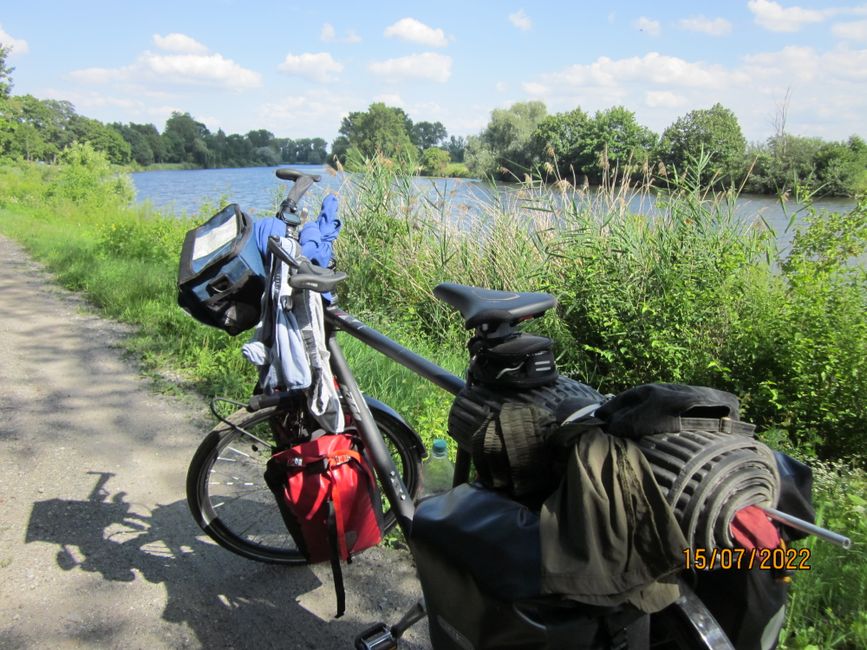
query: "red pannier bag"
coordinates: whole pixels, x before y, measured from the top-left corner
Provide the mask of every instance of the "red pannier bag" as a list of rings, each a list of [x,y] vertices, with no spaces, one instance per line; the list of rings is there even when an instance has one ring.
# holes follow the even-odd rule
[[[340,560],[351,562],[352,555],[377,544],[382,540],[383,520],[381,497],[373,472],[364,454],[361,441],[352,431],[338,434],[327,434],[276,453],[269,459],[265,479],[275,496],[286,526],[299,548],[310,563],[330,561],[334,575],[337,600],[338,618],[346,609]]]

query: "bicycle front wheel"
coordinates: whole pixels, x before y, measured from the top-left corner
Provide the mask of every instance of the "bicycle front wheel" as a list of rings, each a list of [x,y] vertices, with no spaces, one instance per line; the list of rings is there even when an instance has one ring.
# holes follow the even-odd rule
[[[287,530],[272,493],[264,479],[265,468],[276,442],[275,438],[287,420],[297,420],[298,413],[274,407],[251,413],[241,409],[228,418],[230,422],[253,435],[257,440],[224,423],[212,430],[200,445],[190,464],[187,476],[187,500],[191,511],[199,527],[222,547],[246,558],[268,563],[291,565],[305,564],[306,560]],[[420,452],[405,430],[398,426],[389,416],[374,410],[374,419],[410,494],[414,497],[418,488],[421,466]],[[385,532],[394,527],[396,518],[383,500]]]

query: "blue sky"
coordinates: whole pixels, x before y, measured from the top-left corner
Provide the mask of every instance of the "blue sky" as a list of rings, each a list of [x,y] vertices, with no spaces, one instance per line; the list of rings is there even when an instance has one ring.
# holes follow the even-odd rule
[[[152,122],[161,130],[172,110],[187,111],[210,128],[237,134],[264,127],[282,137],[335,137],[342,117],[377,100],[404,108],[413,120],[441,121],[455,136],[479,133],[493,109],[532,99],[543,100],[551,113],[580,108],[591,113],[620,103],[636,113],[638,120],[658,132],[688,111],[720,103],[734,110],[748,139],[757,142],[770,136],[785,104],[787,132],[841,140],[854,133],[867,137],[867,4],[762,0],[670,2],[454,2],[263,2],[234,0],[121,2],[116,1],[40,2],[16,0],[0,8],[0,42],[12,46],[14,93],[72,101],[79,113],[105,121]]]

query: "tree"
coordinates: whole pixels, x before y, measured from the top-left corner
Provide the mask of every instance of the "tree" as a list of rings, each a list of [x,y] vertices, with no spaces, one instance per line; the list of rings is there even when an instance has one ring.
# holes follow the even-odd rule
[[[371,104],[366,112],[353,112],[343,119],[339,131],[339,135],[332,145],[332,152],[344,161],[350,150],[355,150],[363,157],[371,157],[379,153],[389,157],[405,155],[413,155],[415,148],[409,134],[412,124],[405,112],[399,108],[389,107],[382,102]]]
[[[154,153],[144,135],[129,125],[114,122],[109,125],[119,133],[128,144],[130,148],[130,156],[133,161],[142,166],[151,165],[154,161]]]
[[[173,112],[171,116],[167,121],[163,134],[167,152],[170,162],[183,162],[194,163],[206,167],[211,163],[212,158],[205,141],[210,134],[206,126],[202,123],[195,121],[189,113]]]
[[[0,43],[0,101],[10,97],[13,85],[11,75],[15,68],[8,66],[6,60],[9,54],[9,48]]]
[[[798,185],[813,189],[816,185],[815,157],[824,143],[821,139],[782,134],[769,138],[765,146],[753,151],[751,158],[752,170],[745,187],[751,191],[768,192],[783,195]]]
[[[462,137],[451,136],[446,146],[452,162],[464,162],[465,151],[466,147],[466,139]]]
[[[567,178],[577,173],[584,173],[580,160],[582,148],[590,136],[590,118],[583,110],[577,108],[572,111],[565,113],[560,113],[544,118],[537,127],[533,135],[533,147],[539,152],[541,159],[551,159],[551,163],[556,163],[560,175]]]
[[[683,174],[692,158],[698,157],[702,152],[709,157],[709,163],[701,178],[702,182],[735,180],[740,175],[746,146],[746,142],[737,119],[733,112],[718,103],[709,109],[695,110],[680,118],[663,132],[659,149],[661,159],[668,168],[672,168]]]
[[[497,109],[492,112],[490,122],[480,135],[468,139],[466,150],[466,162],[472,172],[481,176],[497,175],[508,178],[531,170],[538,157],[533,148],[532,137],[539,123],[546,117],[547,111],[544,103],[536,101],[514,103],[509,109]]]
[[[11,133],[5,146],[5,153],[13,158],[19,158],[30,161],[45,160],[54,157],[58,153],[56,147],[46,141],[40,131],[31,123],[25,122],[15,126]]]
[[[129,123],[130,129],[138,133],[143,137],[153,154],[153,162],[160,163],[166,161],[166,151],[160,134],[157,128],[152,124],[141,124]]]
[[[252,162],[262,166],[277,166],[280,161],[280,156],[278,151],[274,148],[270,146],[262,146],[254,149]]]
[[[227,137],[225,133],[222,129],[218,129],[217,134],[212,134],[206,138],[206,143],[211,154],[214,167],[223,167],[227,166]]]
[[[621,106],[617,106],[603,111],[597,111],[587,128],[587,136],[576,152],[576,164],[589,178],[593,182],[600,182],[611,173],[632,174],[645,168],[657,143],[657,135],[636,121],[634,113]]]
[[[441,122],[433,122],[422,121],[413,124],[410,134],[412,142],[422,151],[439,146],[448,136],[446,129]]]
[[[432,176],[444,176],[447,170],[450,159],[449,153],[442,148],[432,147],[425,150],[422,155],[422,168],[425,174]]]
[[[82,143],[90,143],[94,150],[105,153],[109,161],[114,164],[125,164],[131,161],[131,146],[118,131],[96,120],[77,115],[73,115],[69,121],[68,128],[73,140]]]
[[[47,100],[40,100],[30,95],[8,97],[3,101],[5,118],[7,123],[4,139],[4,151],[9,155],[30,160],[54,161],[59,153],[72,142],[75,136],[70,127],[73,118],[77,117],[73,105],[67,101]]]
[[[270,146],[273,142],[275,138],[274,134],[267,130],[263,129],[250,131],[246,135],[247,139],[250,141],[251,145],[255,148]]]
[[[248,165],[252,155],[253,149],[251,144],[247,138],[238,134],[231,134],[226,137],[226,164],[238,167]]]

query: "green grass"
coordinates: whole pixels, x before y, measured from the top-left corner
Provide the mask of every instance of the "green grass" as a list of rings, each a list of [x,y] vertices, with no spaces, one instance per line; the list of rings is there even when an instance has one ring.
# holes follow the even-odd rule
[[[688,182],[665,198],[665,211],[655,219],[632,216],[626,208],[634,184],[612,182],[599,194],[554,193],[531,181],[504,202],[482,200],[465,214],[444,195],[433,201],[419,198],[410,179],[375,161],[341,189],[341,214],[346,226],[335,248],[339,265],[349,276],[340,298],[344,307],[372,326],[460,376],[466,364],[466,334],[458,314],[431,296],[431,287],[444,281],[524,291],[547,290],[559,298],[559,308],[529,327],[556,339],[560,369],[602,390],[613,391],[648,381],[677,381],[726,388],[741,397],[746,418],[775,433],[777,444],[806,457],[819,452],[837,465],[817,465],[815,501],[823,523],[854,538],[854,548],[846,553],[819,541],[812,542],[813,569],[796,576],[784,641],[787,648],[865,647],[867,569],[864,500],[867,487],[863,425],[867,417],[867,287],[863,266],[850,261],[864,254],[867,207],[863,202],[848,215],[810,214],[788,258],[775,249],[774,236],[761,223],[747,224],[733,218],[733,195],[710,196]],[[246,399],[254,382],[254,372],[238,352],[245,335],[235,339],[194,322],[175,305],[176,266],[185,230],[211,215],[213,205],[186,220],[127,206],[128,188],[85,149],[59,169],[41,165],[0,168],[0,232],[19,241],[66,286],[85,294],[105,315],[137,326],[128,344],[151,371],[167,371],[201,393]],[[340,339],[363,390],[395,407],[428,441],[445,433],[449,396],[343,334]]]
[[[867,539],[867,473],[840,463],[821,463],[813,461],[812,465],[814,481],[814,500],[817,510],[817,524],[836,531],[842,531],[853,540],[852,549],[845,550],[822,540],[810,537],[797,545],[811,549],[811,570],[796,572],[790,597],[787,623],[782,636],[784,649],[867,648]]]

